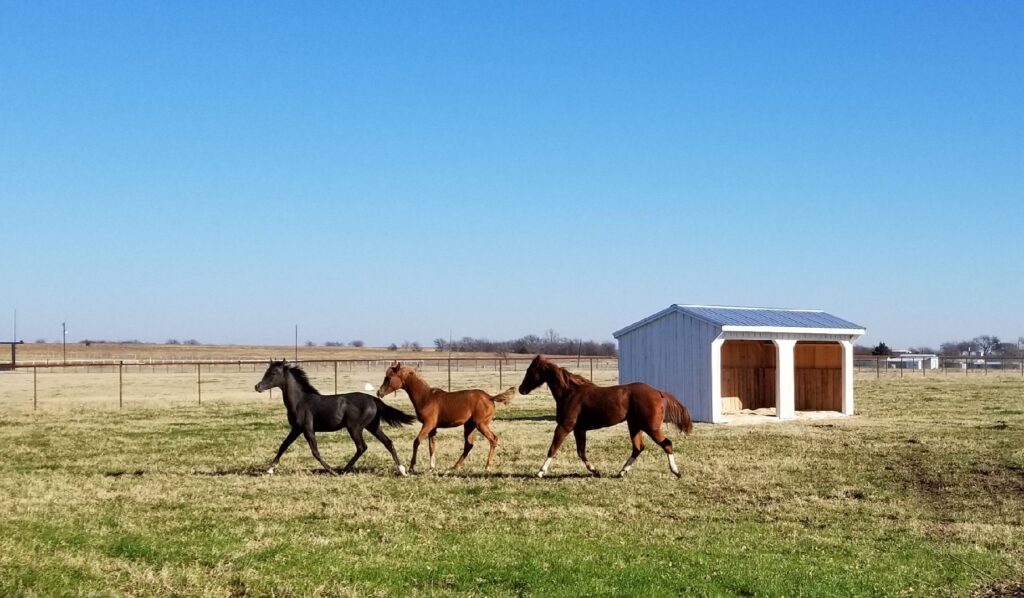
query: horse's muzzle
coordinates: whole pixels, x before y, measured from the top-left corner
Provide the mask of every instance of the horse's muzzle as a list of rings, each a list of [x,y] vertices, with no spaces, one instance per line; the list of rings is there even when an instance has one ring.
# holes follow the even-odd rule
[[[260,388],[260,384],[258,382],[254,387],[254,388],[256,392],[260,392],[264,391]]]

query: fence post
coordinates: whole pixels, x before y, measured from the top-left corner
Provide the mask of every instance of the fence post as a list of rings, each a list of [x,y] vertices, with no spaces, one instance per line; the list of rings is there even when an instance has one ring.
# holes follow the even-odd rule
[[[334,372],[334,394],[337,394],[338,378],[338,362],[334,360],[333,364]]]
[[[35,411],[37,407],[37,367],[33,366],[33,411]]]
[[[201,405],[202,398],[201,391],[201,364],[197,364],[197,384],[198,400],[198,404]]]
[[[451,392],[451,357],[449,356],[447,361],[448,379],[448,385],[447,390]]]
[[[876,365],[876,379],[880,379],[880,370],[879,359],[880,355],[875,357]]]
[[[987,375],[987,358],[986,360],[983,356],[983,367],[984,375],[988,376]]]
[[[503,368],[502,361],[500,358],[498,362],[499,380],[499,390],[504,387],[503,386]]]
[[[594,377],[594,360],[592,356],[589,360],[590,370],[590,377],[592,381]]]
[[[123,409],[123,361],[119,361],[119,409]]]

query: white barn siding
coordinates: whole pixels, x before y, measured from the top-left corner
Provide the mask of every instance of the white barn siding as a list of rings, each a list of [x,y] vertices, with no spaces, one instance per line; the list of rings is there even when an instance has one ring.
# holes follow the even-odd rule
[[[619,383],[644,382],[657,388],[667,390],[687,406],[696,421],[713,422],[711,368],[711,343],[720,333],[719,328],[702,320],[678,313],[670,313],[624,334],[619,338]]]

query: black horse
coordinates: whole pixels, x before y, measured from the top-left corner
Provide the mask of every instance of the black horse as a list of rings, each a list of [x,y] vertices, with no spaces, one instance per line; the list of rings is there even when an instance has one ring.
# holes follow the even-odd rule
[[[335,431],[346,427],[356,447],[356,453],[342,471],[347,474],[367,449],[362,432],[366,428],[386,447],[392,456],[399,474],[406,475],[405,467],[401,464],[391,441],[381,428],[381,419],[392,426],[412,424],[416,418],[386,404],[378,398],[360,392],[323,396],[310,383],[305,373],[299,366],[283,361],[273,361],[269,366],[260,382],[255,385],[255,390],[261,392],[275,387],[281,389],[291,429],[281,445],[267,472],[272,475],[282,455],[300,434],[304,435],[313,455],[330,474],[337,474],[319,454],[315,435],[316,431]]]

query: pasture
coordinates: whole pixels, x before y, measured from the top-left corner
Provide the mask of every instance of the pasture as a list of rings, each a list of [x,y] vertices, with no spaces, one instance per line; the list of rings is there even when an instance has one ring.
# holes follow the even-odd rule
[[[116,409],[116,373],[54,373],[40,378],[41,409],[31,412],[31,374],[0,373],[0,595],[440,595],[774,595],[961,596],[1024,581],[1024,382],[1017,376],[857,379],[857,417],[745,426],[698,425],[689,439],[669,427],[684,477],[671,476],[662,452],[650,442],[628,478],[590,478],[567,440],[546,479],[533,477],[544,458],[554,425],[552,401],[545,388],[498,408],[493,428],[499,438],[495,469],[485,472],[486,444],[480,437],[462,472],[445,474],[462,450],[461,429],[447,429],[438,434],[439,472],[398,478],[383,447],[373,439],[353,476],[324,476],[301,440],[285,455],[274,476],[260,475],[288,429],[280,397],[251,391],[262,372],[220,372],[203,405],[195,405],[193,375],[157,372],[125,377],[125,410]],[[630,452],[625,425],[589,433],[589,458],[602,473],[614,474]],[[354,451],[345,432],[318,436],[323,457],[339,468]],[[453,385],[499,390],[492,370],[457,372]],[[381,371],[343,373],[339,391],[381,384]],[[386,428],[406,463],[417,427]],[[333,374],[313,370],[310,379],[325,393],[333,391]],[[426,370],[423,375],[434,385],[445,385],[447,372]],[[404,394],[387,397],[388,404],[413,412]],[[600,369],[596,382],[612,384],[616,372]],[[505,375],[504,386],[518,384],[521,371]]]

